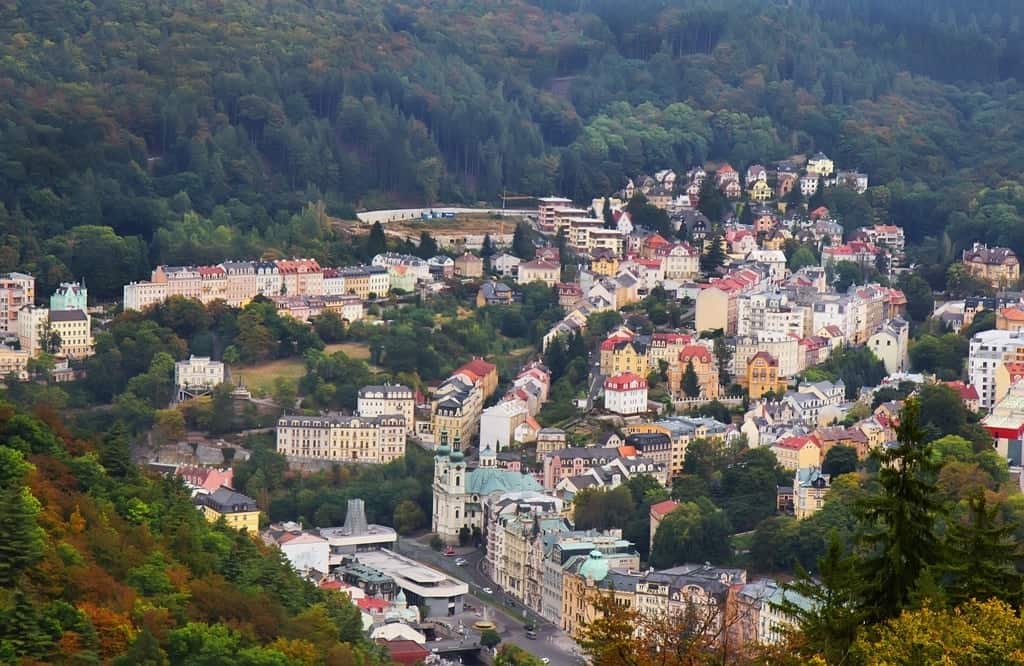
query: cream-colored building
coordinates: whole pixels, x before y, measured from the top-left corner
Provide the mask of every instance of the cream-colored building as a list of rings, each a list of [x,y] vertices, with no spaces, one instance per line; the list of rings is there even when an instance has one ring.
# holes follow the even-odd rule
[[[225,381],[225,367],[222,362],[214,361],[208,357],[198,357],[193,355],[187,360],[176,362],[174,372],[175,384],[177,391],[177,400],[182,401],[211,391],[218,385]]]
[[[695,323],[697,332],[712,331],[718,329],[722,330],[726,335],[730,335],[730,319],[729,314],[730,306],[735,307],[735,301],[728,292],[714,286],[710,286],[701,290],[696,299],[696,306]],[[731,322],[735,324],[735,317]]]
[[[374,417],[348,416],[307,416],[287,415],[280,418],[277,424],[277,452],[289,457],[364,463],[388,463],[404,455],[406,444],[406,425],[404,417],[397,415]]]
[[[0,383],[5,378],[11,375],[16,376],[18,380],[24,380],[28,379],[27,367],[30,356],[27,350],[16,350],[4,345],[0,345]]]
[[[834,163],[829,157],[822,152],[819,152],[808,159],[806,167],[807,173],[814,176],[826,177],[832,175],[835,168]]]
[[[411,433],[415,426],[415,393],[410,387],[394,384],[364,386],[358,391],[357,412],[361,417],[375,417],[391,415],[401,415],[405,420],[407,432]]]
[[[560,267],[558,264],[540,259],[537,260],[521,263],[518,270],[517,282],[522,285],[529,284],[536,281],[542,282],[551,288],[559,281],[560,275]]]
[[[811,437],[794,436],[780,440],[771,446],[772,451],[781,465],[786,469],[794,471],[806,468],[819,467],[821,463],[821,455],[820,448],[816,441]]]
[[[751,358],[760,352],[765,352],[771,355],[778,363],[778,376],[782,378],[791,377],[805,370],[805,362],[806,356],[797,338],[790,335],[775,333],[758,333],[753,335],[737,338],[733,358],[735,377],[745,377],[747,373],[747,364]]]
[[[19,345],[34,356],[43,351],[44,338],[48,333],[60,341],[53,349],[48,351],[74,359],[84,358],[92,354],[91,319],[87,313],[81,310],[50,310],[33,306],[23,307],[19,314],[18,325]]]
[[[901,319],[896,319],[889,322],[879,331],[868,338],[867,346],[878,359],[882,360],[889,375],[909,370],[908,344],[909,336],[909,324]]]
[[[823,507],[825,495],[830,485],[830,475],[821,473],[820,468],[814,467],[796,469],[793,482],[794,504],[794,514],[797,519],[801,519],[809,517],[818,511]]]

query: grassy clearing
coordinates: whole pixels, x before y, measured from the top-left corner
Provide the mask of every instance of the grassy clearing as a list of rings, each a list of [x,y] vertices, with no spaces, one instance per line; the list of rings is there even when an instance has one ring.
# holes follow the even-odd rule
[[[349,358],[363,360],[368,360],[370,357],[370,351],[368,345],[361,343],[339,343],[326,345],[325,349],[325,353],[332,354],[340,351],[346,354]]]
[[[232,371],[233,376],[243,384],[256,396],[269,395],[272,391],[275,380],[279,377],[297,382],[305,373],[305,366],[302,359],[296,358],[289,359],[281,359],[237,368]]]

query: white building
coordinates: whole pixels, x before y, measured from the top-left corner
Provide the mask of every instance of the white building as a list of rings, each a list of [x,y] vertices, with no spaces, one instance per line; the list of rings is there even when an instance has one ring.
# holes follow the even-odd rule
[[[503,276],[512,276],[517,272],[518,266],[522,263],[521,259],[513,255],[507,253],[503,253],[491,259],[491,266],[493,271],[497,274]]]
[[[17,331],[20,348],[28,352],[33,357],[39,353],[41,345],[41,339],[49,320],[49,312],[48,308],[38,307],[30,304],[22,307],[18,314],[17,323]]]
[[[142,311],[152,306],[163,302],[167,297],[167,283],[141,282],[132,282],[123,286],[123,294],[124,310]]]
[[[287,415],[280,418],[277,425],[277,451],[287,457],[366,463],[388,463],[404,455],[406,443],[406,425],[404,417],[397,415],[382,416],[370,418],[358,416],[309,416]]]
[[[857,308],[848,295],[828,294],[822,294],[817,297],[811,307],[812,313],[812,331],[816,333],[831,325],[835,325],[847,340],[854,340],[858,329],[857,320]]]
[[[737,336],[747,336],[761,332],[782,335],[792,334],[800,337],[804,335],[806,312],[804,308],[791,305],[786,294],[772,291],[759,291],[738,296],[736,300],[737,312]]]
[[[746,260],[761,263],[769,267],[769,271],[768,280],[777,284],[782,282],[786,278],[788,273],[786,256],[782,250],[770,250],[754,249],[746,255]]]
[[[297,572],[307,575],[314,571],[326,575],[329,571],[330,546],[327,539],[312,532],[303,531],[301,524],[293,522],[287,522],[272,525],[260,535],[265,544],[278,547]]]
[[[385,384],[366,386],[359,390],[357,402],[357,413],[363,417],[375,417],[391,415],[401,415],[405,420],[407,431],[411,433],[415,426],[415,392],[409,387],[402,385]]]
[[[875,333],[868,338],[867,346],[885,365],[886,370],[889,375],[909,370],[908,346],[909,338],[909,326],[907,322],[901,319],[895,319],[886,323],[881,330]]]
[[[991,330],[977,333],[971,340],[969,345],[968,372],[969,383],[976,388],[979,398],[979,406],[989,411],[1001,396],[996,396],[996,371],[1008,355],[1015,355],[1024,345],[1024,335],[1015,331]]]
[[[174,374],[175,384],[177,391],[177,401],[182,401],[208,393],[225,381],[225,367],[223,363],[218,361],[213,361],[208,357],[191,356],[188,360],[176,362]]]
[[[648,386],[646,379],[635,374],[626,372],[607,378],[604,385],[604,400],[605,408],[609,411],[625,415],[643,413],[647,411]]]
[[[509,447],[513,439],[513,433],[518,426],[526,421],[529,414],[525,403],[520,400],[505,400],[484,410],[481,415],[480,432],[480,444],[491,446],[497,452]]]
[[[759,352],[765,351],[778,361],[779,377],[792,377],[805,369],[805,357],[797,337],[781,333],[755,332],[751,335],[737,338],[733,358],[732,374],[738,378],[746,376],[747,368],[750,359]]]

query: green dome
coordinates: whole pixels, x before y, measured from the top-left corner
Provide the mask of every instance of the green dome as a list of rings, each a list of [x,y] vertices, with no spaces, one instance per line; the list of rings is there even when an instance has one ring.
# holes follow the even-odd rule
[[[599,582],[603,580],[608,574],[609,570],[609,564],[600,551],[594,550],[589,555],[587,560],[580,566],[579,575],[584,578]]]
[[[437,448],[435,453],[435,457],[445,457],[449,456],[451,449],[446,445],[442,445]]]
[[[462,451],[456,449],[451,452],[450,457],[451,460],[456,462],[464,460],[464,455]]]

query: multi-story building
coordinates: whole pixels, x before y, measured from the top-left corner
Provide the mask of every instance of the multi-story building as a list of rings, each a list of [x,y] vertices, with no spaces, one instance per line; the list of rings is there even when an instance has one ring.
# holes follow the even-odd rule
[[[857,330],[857,309],[850,296],[835,294],[821,294],[816,297],[811,305],[812,315],[812,329],[815,334],[830,326],[835,326],[847,340],[853,340]]]
[[[815,427],[822,425],[821,421],[827,421],[840,416],[839,407],[845,399],[845,384],[841,379],[834,383],[826,381],[800,384],[796,391],[790,391],[784,396],[783,401],[792,412],[794,418],[810,426]]]
[[[21,273],[0,274],[0,334],[16,333],[19,313],[24,306],[33,304],[35,295],[35,280],[33,276]]]
[[[209,522],[216,522],[223,517],[229,527],[240,530],[244,530],[254,535],[258,534],[259,528],[259,509],[255,500],[249,497],[228,488],[222,487],[211,493],[203,493],[196,495],[195,500],[197,508]]]
[[[268,297],[281,295],[283,282],[282,277],[276,263],[272,261],[258,261],[254,263],[254,267],[256,286],[256,294],[262,295]]]
[[[777,393],[785,390],[786,384],[785,380],[780,380],[779,363],[772,355],[765,351],[759,351],[751,357],[747,363],[747,369],[744,377],[750,399],[759,399],[768,392]]]
[[[415,393],[410,387],[395,384],[364,386],[359,390],[357,400],[357,412],[359,416],[371,418],[392,415],[401,415],[405,420],[407,432],[411,433],[414,427],[415,405]]]
[[[587,531],[562,532],[552,535],[544,541],[551,544],[544,553],[542,577],[542,603],[539,612],[544,618],[557,625],[561,623],[563,592],[564,568],[573,558],[589,556],[594,551],[600,552],[610,568],[631,571],[639,569],[639,555],[633,543],[622,538],[621,530],[616,529],[605,532]]]
[[[963,264],[967,271],[976,277],[988,282],[995,288],[1005,288],[1016,286],[1020,279],[1020,267],[1018,258],[1011,249],[1003,247],[992,247],[979,243],[974,243],[970,249],[964,250],[962,257]]]
[[[84,286],[77,282],[72,283],[62,282],[60,285],[50,297],[50,310],[69,310],[74,309],[86,311],[88,307],[87,300],[87,290]]]
[[[93,355],[93,342],[91,332],[91,318],[84,310],[50,310],[48,318],[48,324],[51,334],[59,338],[58,354],[66,356],[70,359],[80,359]]]
[[[125,310],[141,311],[165,301],[168,296],[167,283],[144,281],[142,282],[132,282],[123,286],[123,306]]]
[[[741,379],[747,376],[747,366],[750,359],[760,352],[766,352],[776,360],[778,365],[778,377],[783,378],[792,377],[805,369],[806,354],[801,352],[800,340],[796,336],[783,334],[758,332],[751,336],[741,337],[736,339],[733,357],[733,372],[736,377]]]
[[[461,278],[478,278],[483,276],[483,260],[479,257],[470,253],[466,252],[454,259],[454,276]]]
[[[198,300],[202,300],[202,280],[198,271],[195,266],[159,266],[151,273],[151,282],[167,284],[167,297],[178,296]]]
[[[200,282],[200,300],[204,303],[211,303],[215,301],[226,301],[228,292],[228,279],[226,271],[221,266],[198,266],[195,271],[199,274]]]
[[[536,444],[536,458],[541,459],[546,455],[555,451],[566,447],[567,437],[567,433],[563,430],[558,428],[549,427],[538,430]]]
[[[711,399],[718,398],[720,391],[719,370],[711,352],[706,346],[697,344],[689,344],[681,350],[677,362],[670,365],[668,373],[669,386],[675,394],[685,397],[699,397]],[[685,375],[691,363],[696,375],[700,392],[698,396],[685,396]]]
[[[225,298],[228,305],[232,307],[244,307],[259,292],[256,273],[256,264],[251,261],[225,261],[219,265],[225,272],[227,283]]]
[[[283,295],[323,296],[323,269],[315,259],[290,259],[276,261],[278,271],[281,277]],[[386,294],[386,290],[378,293]]]
[[[880,330],[869,337],[867,341],[867,346],[885,365],[886,370],[889,375],[909,370],[908,348],[909,340],[909,324],[901,319],[895,319],[886,323]]]
[[[700,268],[699,264],[700,252],[694,247],[687,243],[677,243],[666,250],[658,253],[663,260],[663,267],[666,279],[677,280],[693,279],[700,275]]]
[[[824,498],[830,485],[830,475],[821,473],[819,466],[796,469],[793,482],[794,514],[797,519],[801,519],[809,517],[821,509],[824,504]]]
[[[5,345],[0,344],[0,382],[12,375],[21,381],[27,380],[29,378],[27,370],[30,353],[26,350],[17,350]]]
[[[198,357],[193,355],[187,360],[175,362],[174,378],[177,391],[177,400],[181,401],[208,393],[225,381],[225,365],[221,362],[212,360],[208,357]]]
[[[627,372],[614,375],[605,380],[604,387],[604,405],[607,410],[618,414],[627,415],[643,413],[647,411],[647,401],[648,387],[646,379],[636,374]]]
[[[990,330],[976,333],[969,343],[968,367],[967,371],[969,383],[977,389],[980,407],[989,411],[1002,396],[997,394],[996,387],[997,369],[1009,358],[1017,356],[1024,347],[1024,333],[1013,331]]]
[[[572,477],[582,475],[589,469],[610,463],[619,455],[618,448],[602,447],[568,447],[553,451],[544,455],[542,459],[543,469],[543,487],[552,491],[562,480]]]
[[[623,430],[626,436],[637,433],[663,433],[669,436],[672,443],[672,450],[669,471],[669,476],[674,477],[682,473],[686,449],[689,443],[695,439],[708,439],[723,442],[732,430],[732,426],[728,425],[707,417],[691,417],[673,416],[651,423],[643,423],[626,425]]]
[[[781,466],[788,470],[794,471],[806,468],[819,467],[821,463],[820,447],[814,437],[794,436],[779,440],[772,445],[771,449]]]
[[[277,452],[289,457],[364,463],[387,463],[404,455],[406,444],[406,423],[404,417],[398,414],[374,417],[350,416],[309,416],[287,415],[281,417],[277,424]]]
[[[804,308],[791,305],[785,293],[770,291],[758,291],[737,297],[737,324],[736,333],[740,336],[748,336],[760,332],[775,334],[804,336],[806,312]]]
[[[854,234],[855,239],[863,240],[878,246],[883,246],[895,254],[902,255],[905,248],[905,236],[902,227],[894,225],[874,225],[869,227],[863,227],[857,230]]]
[[[545,233],[553,233],[555,229],[555,221],[558,209],[564,209],[569,208],[572,204],[572,200],[562,197],[543,197],[538,199],[538,226],[539,230]]]
[[[559,264],[539,259],[531,261],[521,263],[518,270],[517,283],[523,285],[538,281],[543,283],[552,288],[560,280],[560,268]]]
[[[820,151],[808,159],[806,166],[807,173],[817,176],[824,177],[831,176],[835,168],[833,160]]]
[[[824,267],[841,262],[850,262],[862,267],[874,267],[878,256],[885,251],[871,243],[860,241],[852,240],[847,243],[823,247],[821,255],[821,266]]]
[[[480,441],[481,447],[487,446],[492,447],[495,452],[499,452],[509,447],[514,440],[514,432],[521,424],[525,423],[529,415],[526,403],[520,400],[504,400],[482,411],[480,421]]]
[[[571,528],[563,513],[562,501],[557,498],[537,493],[513,493],[494,500],[488,507],[486,530],[487,546],[484,564],[490,578],[508,594],[536,612],[540,612],[542,601],[545,537],[568,532]]]

